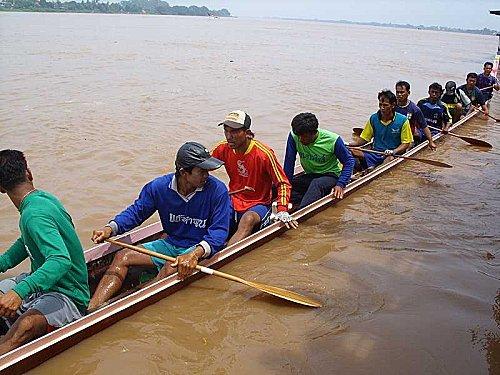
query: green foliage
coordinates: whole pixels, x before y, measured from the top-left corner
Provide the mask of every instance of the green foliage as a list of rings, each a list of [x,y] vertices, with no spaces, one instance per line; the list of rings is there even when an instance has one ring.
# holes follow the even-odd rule
[[[188,7],[184,6],[170,6],[167,2],[160,0],[125,0],[118,3],[100,2],[97,0],[82,0],[79,2],[73,0],[67,2],[40,0],[0,0],[0,10],[9,11],[27,11],[56,12],[106,13],[124,13],[147,14],[174,15],[207,16],[230,17],[230,13],[227,9],[217,10],[209,10],[206,6],[201,7],[193,6]]]

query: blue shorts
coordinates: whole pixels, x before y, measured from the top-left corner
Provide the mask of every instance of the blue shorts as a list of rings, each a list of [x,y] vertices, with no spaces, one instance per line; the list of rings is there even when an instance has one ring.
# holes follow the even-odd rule
[[[383,163],[385,157],[382,155],[367,152],[363,152],[364,158],[364,166],[367,168],[375,167]]]
[[[260,204],[252,207],[245,211],[239,212],[233,210],[231,224],[231,233],[236,232],[239,222],[244,214],[249,211],[255,212],[259,215],[261,224],[256,228],[261,229],[270,224],[271,206],[269,205],[264,205]]]
[[[176,257],[183,254],[193,251],[196,247],[196,245],[188,248],[183,248],[175,246],[166,241],[166,239],[161,239],[142,244],[143,247],[149,250],[154,251],[167,256]],[[154,264],[159,271],[163,267],[166,261],[162,259],[152,256],[151,259]]]

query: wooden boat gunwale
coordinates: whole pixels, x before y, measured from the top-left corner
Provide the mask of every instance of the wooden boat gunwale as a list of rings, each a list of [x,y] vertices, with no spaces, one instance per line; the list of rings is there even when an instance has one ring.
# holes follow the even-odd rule
[[[35,367],[48,359],[105,328],[180,289],[203,276],[202,272],[196,272],[185,280],[178,280],[176,274],[146,286],[87,315],[78,320],[26,344],[0,357],[0,372],[8,374],[13,373],[21,373]],[[204,265],[215,269],[220,267],[237,257],[269,241],[286,230],[285,226],[279,222],[271,225],[257,232],[237,243],[220,251],[211,258],[204,261]],[[378,167],[368,174],[355,181],[349,183],[345,189],[344,199],[354,192],[405,160],[401,158],[397,158]],[[128,243],[134,243],[162,232],[161,222],[157,222],[116,237],[118,240]],[[336,199],[329,195],[294,213],[293,217],[300,222],[334,204]],[[85,250],[85,257],[88,264],[116,251],[120,248],[107,242]],[[475,110],[453,125],[449,130],[454,130],[475,116],[480,111]],[[414,155],[427,147],[428,141],[424,141],[404,154],[406,156]],[[432,137],[436,141],[445,135],[438,133]]]

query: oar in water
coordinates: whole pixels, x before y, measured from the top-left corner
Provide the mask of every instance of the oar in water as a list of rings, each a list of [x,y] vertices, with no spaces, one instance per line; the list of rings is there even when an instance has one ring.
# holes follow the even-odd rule
[[[411,160],[428,164],[440,167],[448,168],[452,168],[452,165],[450,165],[446,163],[434,160],[419,158],[411,157],[395,154],[394,154],[390,156],[392,156],[404,159]],[[380,151],[373,150],[360,148],[361,147],[347,147],[350,149],[358,150],[360,151],[372,153],[381,155],[385,155],[385,153]]]
[[[253,188],[248,186],[244,186],[243,188],[232,191],[231,191],[227,194],[232,195],[245,191],[250,191],[254,192],[256,190]]]
[[[477,146],[490,148],[494,147],[491,144],[485,141],[465,136],[458,135],[449,131],[442,134],[448,134],[455,137],[459,138],[467,142],[472,145]],[[427,126],[431,129],[436,130],[441,132],[442,129],[440,129],[429,125]]]
[[[206,267],[198,265],[195,268],[204,273],[217,276],[255,288],[263,292],[303,305],[313,307],[322,307],[321,303],[297,293],[280,288],[263,284],[245,280],[241,278]],[[110,239],[105,240],[113,244],[139,252],[148,255],[169,261],[169,262],[173,262],[177,259],[147,249],[125,243]]]
[[[500,122],[500,119],[498,119],[492,116],[485,112],[481,109],[480,108],[476,108],[478,111],[486,115],[491,118],[497,122]]]

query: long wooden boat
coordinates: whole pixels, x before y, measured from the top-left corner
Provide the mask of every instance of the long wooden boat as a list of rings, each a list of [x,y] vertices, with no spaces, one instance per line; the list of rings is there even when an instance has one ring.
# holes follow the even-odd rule
[[[125,290],[102,308],[76,321],[22,346],[0,357],[0,373],[11,374],[24,372],[40,364],[50,358],[118,321],[160,300],[184,287],[188,284],[202,277],[203,273],[197,272],[185,280],[179,281],[175,274],[157,282],[139,285],[141,274],[136,273],[127,278]],[[205,262],[206,267],[218,268],[249,251],[258,247],[283,233],[286,229],[282,223],[274,223],[243,240],[231,246],[224,249]],[[115,252],[121,249],[114,245],[105,243],[88,249],[85,253],[91,288],[93,290],[107,267],[111,262]],[[132,244],[150,241],[160,237],[163,232],[161,223],[157,222],[134,230],[117,238],[121,241]],[[377,168],[368,174],[355,181],[349,183],[346,188],[344,199],[362,187],[403,162],[405,159],[397,158]],[[337,202],[331,196],[327,196],[304,208],[294,213],[293,217],[300,222],[333,205]],[[427,147],[427,141],[409,150],[405,155],[410,156],[417,154]],[[479,112],[475,111],[453,125],[450,130],[455,129],[463,125]],[[432,138],[439,139],[444,135],[438,134]]]

